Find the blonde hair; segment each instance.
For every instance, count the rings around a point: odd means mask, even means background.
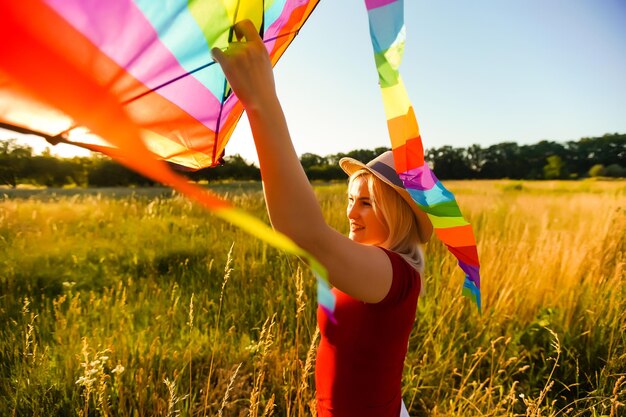
[[[386,249],[399,254],[415,269],[419,272],[421,278],[424,270],[424,258],[422,244],[419,238],[419,229],[416,217],[408,204],[393,187],[387,184],[364,168],[353,173],[349,179],[349,188],[357,178],[364,178],[367,183],[373,210],[376,215],[387,228],[389,232],[388,239],[381,245]]]

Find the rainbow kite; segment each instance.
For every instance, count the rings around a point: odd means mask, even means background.
[[[215,65],[210,53],[213,47],[226,48],[233,37],[232,26],[238,21],[249,19],[256,25],[275,64],[316,6],[318,0],[180,0],[163,2],[151,0],[21,0],[0,2],[0,40],[0,127],[43,136],[52,143],[66,142],[107,154],[147,177],[168,185],[194,199],[218,216],[240,227],[270,244],[307,260],[318,280],[318,301],[331,318],[335,301],[329,287],[325,268],[285,236],[205,189],[194,185],[170,169],[171,164],[196,169],[216,165],[244,108],[229,88],[219,65]]]
[[[370,26],[370,32],[392,147],[396,171],[415,202],[425,211],[432,222],[436,234],[458,260],[459,267],[466,273],[463,294],[471,298],[481,310],[479,262],[475,239],[471,226],[463,217],[453,194],[447,190],[425,163],[423,146],[415,114],[399,74],[399,67],[403,56],[405,39],[404,10],[404,0],[365,0]]]
[[[4,33],[2,50],[23,49],[20,59],[1,69],[14,85],[16,80],[10,73],[10,67],[31,73],[29,77],[41,78],[41,73],[57,69],[37,54],[42,51],[69,65],[105,89],[138,128],[146,146],[159,158],[194,170],[218,164],[233,130],[244,108],[229,88],[222,70],[213,60],[210,52],[213,47],[225,49],[233,37],[232,25],[236,22],[248,18],[258,27],[274,65],[294,38],[317,4],[318,0],[175,0],[171,1],[137,0],[21,0],[5,2],[0,6]],[[0,98],[0,126],[41,135],[53,143],[65,142],[111,154],[119,153],[111,138],[88,130],[72,115],[59,112],[38,98],[13,88],[8,91],[3,87],[5,93]],[[64,79],[67,83],[45,86],[46,93],[64,95],[64,90],[75,85],[63,74],[49,74],[49,78]],[[8,29],[15,25],[37,44],[37,49],[29,50],[26,41]],[[83,112],[98,110],[99,95],[82,99],[91,103]]]

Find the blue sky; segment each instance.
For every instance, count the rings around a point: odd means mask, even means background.
[[[503,141],[534,143],[543,139],[564,141],[616,132],[626,133],[626,0],[511,0],[505,1],[407,0],[405,6],[407,41],[401,73],[416,112],[425,147],[449,145],[460,147],[476,143],[486,146]],[[367,17],[362,0],[321,0],[310,19],[276,67],[276,83],[297,152],[310,152],[324,155],[356,149],[390,146],[369,37]],[[250,161],[257,161],[247,120],[244,115],[227,148],[227,154],[239,153]]]

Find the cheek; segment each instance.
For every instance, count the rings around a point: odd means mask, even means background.
[[[389,234],[389,230],[384,221],[382,220],[373,212],[372,215],[372,222],[375,227],[377,235],[384,237],[385,240]]]

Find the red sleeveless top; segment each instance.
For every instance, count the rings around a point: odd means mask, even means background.
[[[420,274],[398,254],[383,249],[391,261],[393,274],[391,287],[386,297],[378,304],[369,304],[358,300],[336,289],[332,290],[336,297],[335,324],[329,321],[320,307],[317,313],[321,336],[316,363],[317,417],[399,417],[401,407],[401,384],[404,361],[406,355],[409,337],[415,318],[418,297],[420,292]]]

